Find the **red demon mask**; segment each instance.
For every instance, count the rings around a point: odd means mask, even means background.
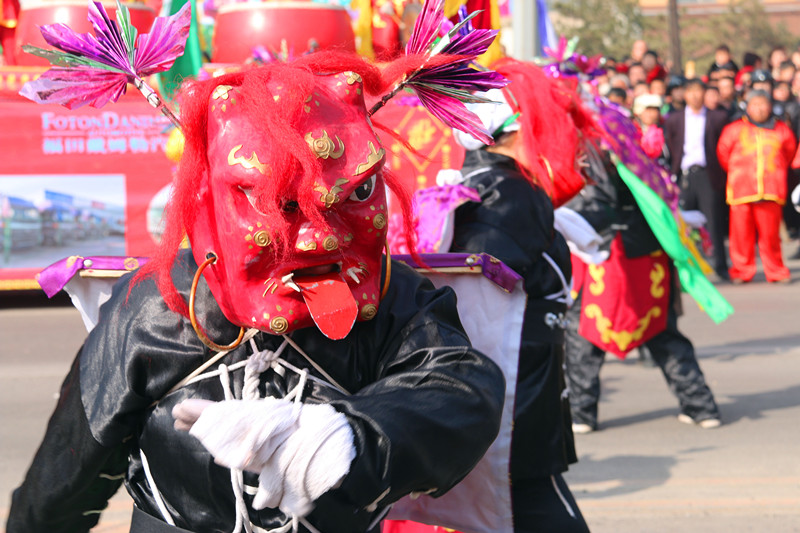
[[[186,228],[194,257],[199,265],[212,253],[218,260],[204,270],[204,276],[224,315],[234,324],[279,334],[315,325],[332,340],[346,337],[356,320],[373,319],[380,301],[381,257],[387,230],[387,206],[382,169],[386,155],[367,118],[360,75],[347,72],[328,75],[309,75],[298,84],[284,77],[264,77],[259,87],[245,81],[239,86],[217,85],[207,104],[207,171],[195,191],[199,208]]]

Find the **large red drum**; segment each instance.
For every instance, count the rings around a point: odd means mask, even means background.
[[[78,33],[92,33],[92,26],[88,19],[88,0],[57,0],[25,3],[20,13],[15,38],[15,47],[16,61],[18,65],[33,66],[45,66],[50,65],[46,59],[22,52],[22,45],[27,44],[43,48],[51,48],[45,41],[40,32],[39,26],[47,24],[64,23]],[[153,9],[141,3],[125,3],[130,12],[131,21],[140,34],[149,32],[156,15]],[[103,6],[113,21],[116,16],[116,4],[112,2],[103,2]]]
[[[316,4],[309,2],[269,2],[265,3],[244,3],[230,4],[220,7],[216,21],[213,49],[213,62],[218,63],[242,63],[253,57],[253,49],[260,44],[273,52],[281,52],[284,40],[289,53],[295,56],[303,55],[315,42],[319,49],[337,49],[355,52],[355,43],[350,17],[343,7]]]

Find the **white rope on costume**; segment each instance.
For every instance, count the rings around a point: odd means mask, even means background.
[[[492,170],[492,167],[482,167],[480,168],[475,170],[465,175],[463,175],[463,178],[462,183],[475,176],[479,174],[488,172]]]
[[[304,371],[282,359],[278,358],[273,361],[272,369],[283,378],[285,374],[284,368],[292,371],[299,375]],[[183,386],[187,386],[200,381],[221,375],[219,370],[216,370],[197,375],[190,380],[183,382]],[[347,395],[351,395],[347,391],[322,379],[309,374],[306,378],[320,385],[336,390]],[[243,360],[227,367],[228,371],[234,371],[247,366],[249,360]],[[254,354],[259,353],[256,346],[254,347]],[[290,342],[290,345],[295,346],[297,344]],[[298,349],[302,356],[305,353]]]
[[[389,505],[383,509],[373,520],[368,527],[368,531],[374,528],[387,516],[392,509],[393,505]]]
[[[569,503],[563,495],[557,484],[555,476],[551,474],[551,480],[555,491],[561,501],[565,507],[567,511],[572,518],[577,518],[572,508]]]
[[[295,402],[294,411],[301,409],[303,393],[309,380],[338,391],[346,395],[352,395],[318,365],[310,356],[287,335],[283,335],[284,341],[275,352],[268,350],[258,350],[254,337],[258,330],[249,329],[243,339],[250,342],[252,353],[247,359],[230,365],[220,364],[216,371],[203,372],[231,351],[219,352],[175,385],[167,394],[186,386],[213,377],[219,377],[223,389],[225,401],[235,399],[231,389],[230,372],[245,367],[245,373],[242,394],[242,399],[260,399],[259,389],[261,374],[270,368],[283,377],[285,368],[292,371],[300,376],[297,385],[283,398]],[[244,485],[242,470],[231,469],[231,485],[235,497],[236,519],[233,533],[241,533],[243,527],[246,533],[286,533],[290,530],[297,533],[301,523],[313,533],[321,533],[304,519],[292,516],[291,521],[283,526],[268,530],[251,523],[244,497],[245,493],[251,493],[252,487]],[[307,369],[299,368],[280,358],[287,345],[291,346],[323,376],[329,381],[310,375]],[[158,494],[148,468],[142,454],[145,471],[154,493]],[[174,525],[167,512],[164,517],[170,524]],[[166,512],[165,506],[161,513]]]
[[[309,533],[322,533],[312,525],[304,518],[300,518],[299,521],[301,523],[311,532]]]
[[[171,526],[175,526],[175,522],[168,511],[159,491],[156,485],[150,469],[148,461],[144,453],[141,449],[139,450],[143,468],[147,481],[152,493],[157,506],[165,521]]]
[[[242,394],[242,399],[259,399],[259,393],[258,389],[260,382],[260,375],[269,368],[274,367],[277,360],[278,360],[288,344],[285,340],[274,353],[270,350],[258,351],[254,340],[250,338],[250,342],[253,353],[246,361]]]
[[[283,335],[284,339],[299,353],[321,374],[333,385],[346,395],[351,395],[351,393],[337,382],[314,361],[314,360],[287,335]]]
[[[253,353],[245,362],[245,375],[242,395],[243,399],[260,399],[258,388],[261,374],[268,369],[280,364],[288,364],[281,360],[280,356],[289,344],[296,345],[290,341],[288,337],[284,336],[284,341],[274,353],[270,350],[257,351],[257,346],[251,337],[250,342]],[[251,523],[244,496],[245,492],[249,492],[249,488],[243,484],[243,470],[231,468],[231,483],[235,498],[235,504],[237,512],[235,526],[232,533],[241,533],[243,527],[246,533],[287,533],[290,527],[294,533],[299,531],[300,518],[293,516],[291,522],[282,527],[267,531]],[[302,399],[309,375],[307,369],[295,369],[300,376],[297,385],[283,398],[288,401],[294,400],[293,409],[297,415],[302,405]],[[230,367],[224,364],[220,364],[217,372],[223,389],[225,400],[233,400],[234,396],[232,392],[230,380],[230,370],[235,366],[242,367],[239,363]],[[319,532],[304,521],[303,521],[312,533]],[[325,435],[323,440],[327,439],[330,435]],[[202,376],[195,376],[196,380]]]
[[[164,397],[188,384],[197,376],[216,362],[233,350],[225,350],[218,353],[210,359],[201,365],[175,385],[164,395]],[[252,339],[258,332],[258,330],[254,328],[250,328],[245,334],[243,338],[243,342]]]
[[[555,300],[564,303],[571,304],[570,284],[568,284],[564,275],[561,269],[548,253],[542,251],[542,257],[549,263],[560,279],[562,286],[562,290],[550,295],[545,296],[545,299],[550,300]]]
[[[243,495],[244,491],[243,474],[242,470],[231,468],[231,484],[235,499],[236,516],[234,528],[232,533],[241,533],[243,526],[247,533],[252,533],[252,527],[250,524],[249,515]],[[218,368],[219,372],[219,376],[223,391],[225,400],[233,400],[234,398],[230,385],[230,379],[228,367],[224,364],[220,364]],[[247,518],[247,524],[244,523],[244,518]]]
[[[293,529],[293,523],[289,522],[283,526],[269,530],[260,527],[253,524],[251,524],[253,533],[287,533]]]

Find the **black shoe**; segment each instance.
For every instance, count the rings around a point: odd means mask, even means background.
[[[716,274],[719,280],[722,281],[729,282],[731,279],[727,270],[727,269],[724,270],[718,270],[717,269]]]

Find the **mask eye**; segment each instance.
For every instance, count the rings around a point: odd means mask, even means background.
[[[353,201],[359,202],[363,202],[369,199],[372,195],[374,191],[375,187],[376,179],[376,175],[374,175],[367,180],[354,190],[354,192],[350,195],[349,199]]]

